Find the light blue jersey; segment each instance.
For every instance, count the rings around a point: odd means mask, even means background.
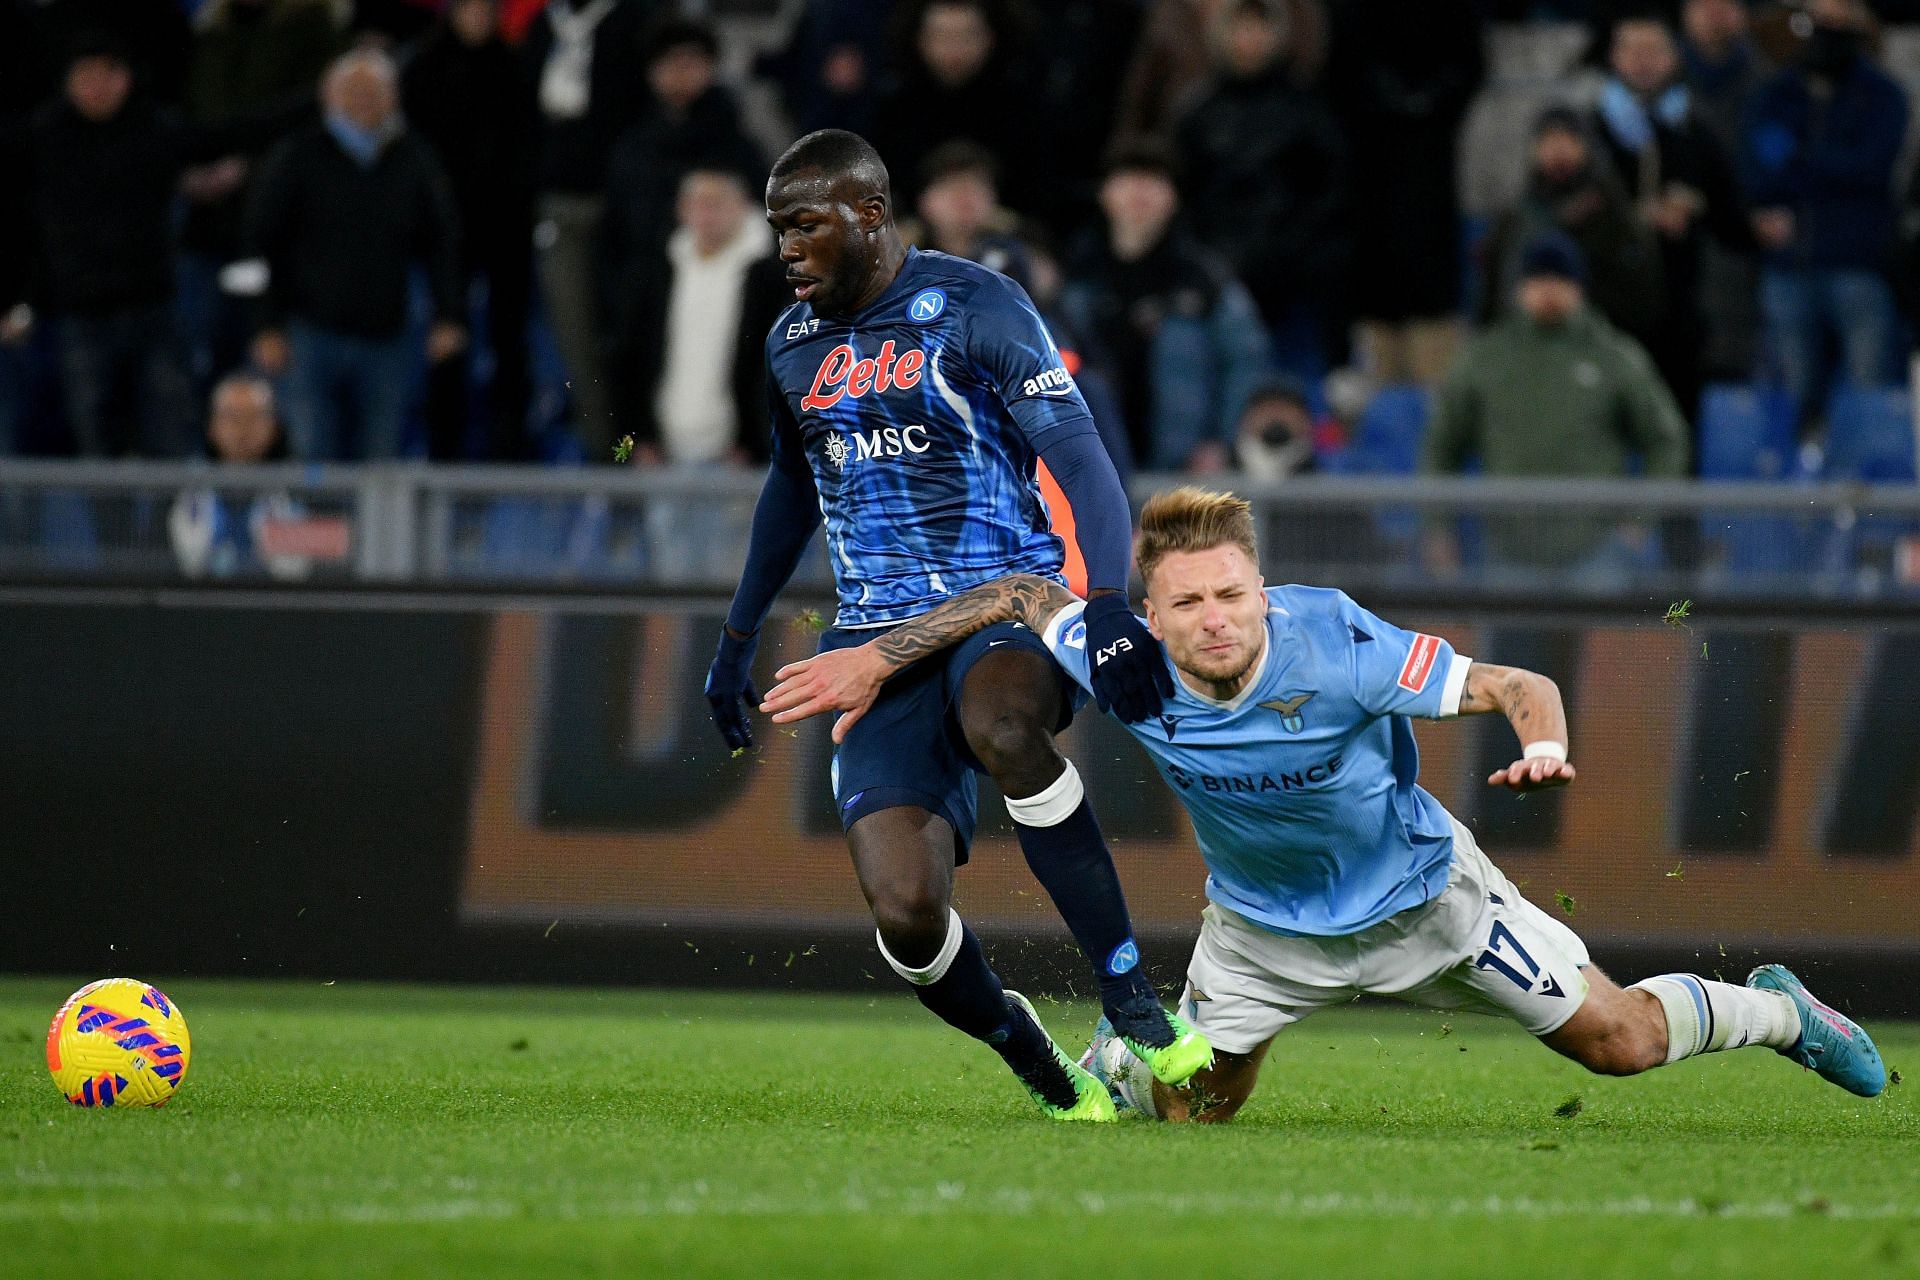
[[[1175,672],[1176,691],[1159,718],[1129,725],[1186,807],[1209,870],[1209,898],[1278,934],[1328,936],[1350,935],[1439,895],[1447,886],[1452,855],[1451,818],[1439,802],[1417,785],[1418,753],[1407,716],[1438,718],[1457,714],[1469,663],[1441,638],[1408,632],[1383,621],[1336,590],[1287,585],[1268,589],[1267,647],[1242,693],[1226,703],[1195,693]],[[1091,688],[1081,604],[1057,614],[1044,631],[1048,647],[1078,684]]]

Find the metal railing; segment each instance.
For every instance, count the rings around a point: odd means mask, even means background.
[[[179,583],[194,580],[232,580],[727,590],[738,574],[760,476],[747,471],[397,465],[228,467],[202,465],[17,460],[0,462],[0,577],[12,581]],[[1223,479],[1255,502],[1268,576],[1349,586],[1608,596],[1627,591],[1744,592],[1799,599],[1920,599],[1920,488],[1851,485],[1315,476],[1267,487]],[[829,581],[824,554],[813,555],[800,581],[818,587]],[[1133,484],[1136,502],[1180,478],[1144,475]]]

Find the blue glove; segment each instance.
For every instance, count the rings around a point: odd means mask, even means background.
[[[762,699],[752,684],[750,671],[758,639],[757,632],[741,640],[725,627],[705,684],[705,695],[712,709],[713,718],[728,746],[736,751],[751,748],[754,742],[746,710],[759,707]]]
[[[1099,710],[1111,710],[1122,720],[1131,724],[1159,714],[1165,700],[1173,695],[1174,687],[1159,645],[1131,609],[1124,594],[1115,592],[1091,598],[1083,613],[1086,629],[1087,652],[1092,665],[1091,680]]]

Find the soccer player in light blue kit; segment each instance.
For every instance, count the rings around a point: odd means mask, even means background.
[[[1154,1082],[1122,1044],[1101,1030],[1084,1059],[1124,1106],[1171,1120],[1229,1120],[1246,1101],[1275,1034],[1314,1011],[1368,994],[1508,1015],[1552,1048],[1598,1073],[1627,1076],[1704,1052],[1763,1044],[1862,1097],[1882,1092],[1886,1073],[1871,1039],[1858,1025],[1819,1001],[1782,965],[1761,966],[1743,987],[1686,974],[1660,975],[1623,989],[1599,970],[1571,928],[1527,901],[1437,800],[1417,785],[1418,755],[1409,720],[1504,711],[1522,743],[1521,758],[1487,780],[1523,792],[1572,782],[1564,709],[1554,682],[1533,672],[1473,662],[1437,636],[1410,633],[1383,621],[1334,589],[1265,586],[1257,570],[1253,522],[1245,501],[1189,487],[1158,495],[1145,506],[1136,558],[1147,586],[1147,622],[1179,680],[1160,717],[1128,726],[1185,805],[1210,872],[1202,930],[1190,964],[1182,1009],[1218,1052],[1215,1065],[1182,1090]],[[1087,680],[1090,658],[1078,600],[1043,578],[1016,575],[964,594],[870,644],[789,666],[768,701],[782,722],[838,708],[837,734],[863,714],[879,684],[906,665],[985,626],[1011,619],[1035,628],[1075,680]]]

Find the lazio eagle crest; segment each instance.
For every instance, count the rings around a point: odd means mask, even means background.
[[[1271,700],[1260,704],[1261,707],[1274,710],[1280,715],[1283,726],[1289,733],[1300,733],[1304,727],[1304,717],[1301,713],[1301,708],[1316,695],[1309,691],[1294,695],[1288,698]]]

